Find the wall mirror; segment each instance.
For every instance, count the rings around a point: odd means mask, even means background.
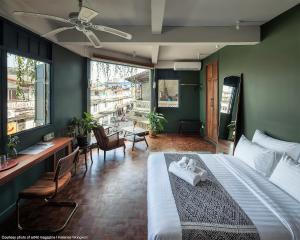
[[[220,101],[219,128],[219,142],[225,142],[233,146],[235,142],[237,134],[238,118],[239,113],[241,85],[242,80],[242,76],[227,76],[224,80],[222,92],[222,96]]]

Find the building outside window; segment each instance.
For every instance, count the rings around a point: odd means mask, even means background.
[[[128,125],[132,125],[133,120],[137,121],[140,126],[145,125],[146,120],[146,116],[150,111],[151,92],[150,83],[150,70],[147,69],[110,63],[95,61],[91,61],[91,81],[90,94],[91,98],[90,100],[91,112],[99,124],[111,126],[116,130]]]
[[[50,65],[46,63],[32,59],[8,53],[7,56],[7,84],[8,88],[7,97],[7,111],[8,115],[7,124],[7,134],[12,134],[44,125],[50,123]]]

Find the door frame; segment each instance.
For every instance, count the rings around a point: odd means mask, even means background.
[[[205,135],[204,139],[215,145],[219,144],[218,143],[218,139],[219,121],[219,67],[218,62],[217,60],[206,64],[205,69],[205,74],[206,92],[206,99],[205,97],[206,103],[206,115],[205,120],[206,118]],[[217,103],[216,106],[217,110],[215,115],[214,116],[217,122],[217,137],[216,141],[208,136],[208,129],[207,125],[208,121],[208,99],[208,84],[207,71],[208,65],[214,65],[212,64],[216,64],[217,68],[217,72],[216,87],[214,94],[216,94],[216,99]],[[213,69],[211,70],[213,71]],[[213,76],[213,72],[212,73]]]

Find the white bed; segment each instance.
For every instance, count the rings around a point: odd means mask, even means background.
[[[217,154],[199,154],[200,157],[214,175],[232,197],[241,207],[255,225],[259,234],[261,240],[300,240],[300,203],[270,182],[264,177],[259,174],[241,161],[229,155]],[[147,197],[148,203],[148,240],[178,240],[182,239],[182,227],[177,210],[169,179],[164,153],[154,153],[149,156],[148,163],[148,193]]]

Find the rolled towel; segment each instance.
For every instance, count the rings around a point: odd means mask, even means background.
[[[188,168],[186,169],[192,172],[195,172],[196,170],[196,161],[193,159],[189,159],[188,163],[186,168]]]
[[[201,178],[202,177],[198,174],[190,171],[185,168],[180,167],[174,161],[170,163],[169,168],[169,172],[173,173],[173,174],[189,183],[190,184],[194,186],[195,186],[200,182]]]
[[[196,171],[199,176],[200,176],[201,180],[202,181],[206,181],[208,177],[208,174],[206,170],[199,167],[197,167]]]
[[[177,165],[182,168],[186,168],[189,161],[189,159],[185,156],[184,156],[177,162],[176,163]]]

